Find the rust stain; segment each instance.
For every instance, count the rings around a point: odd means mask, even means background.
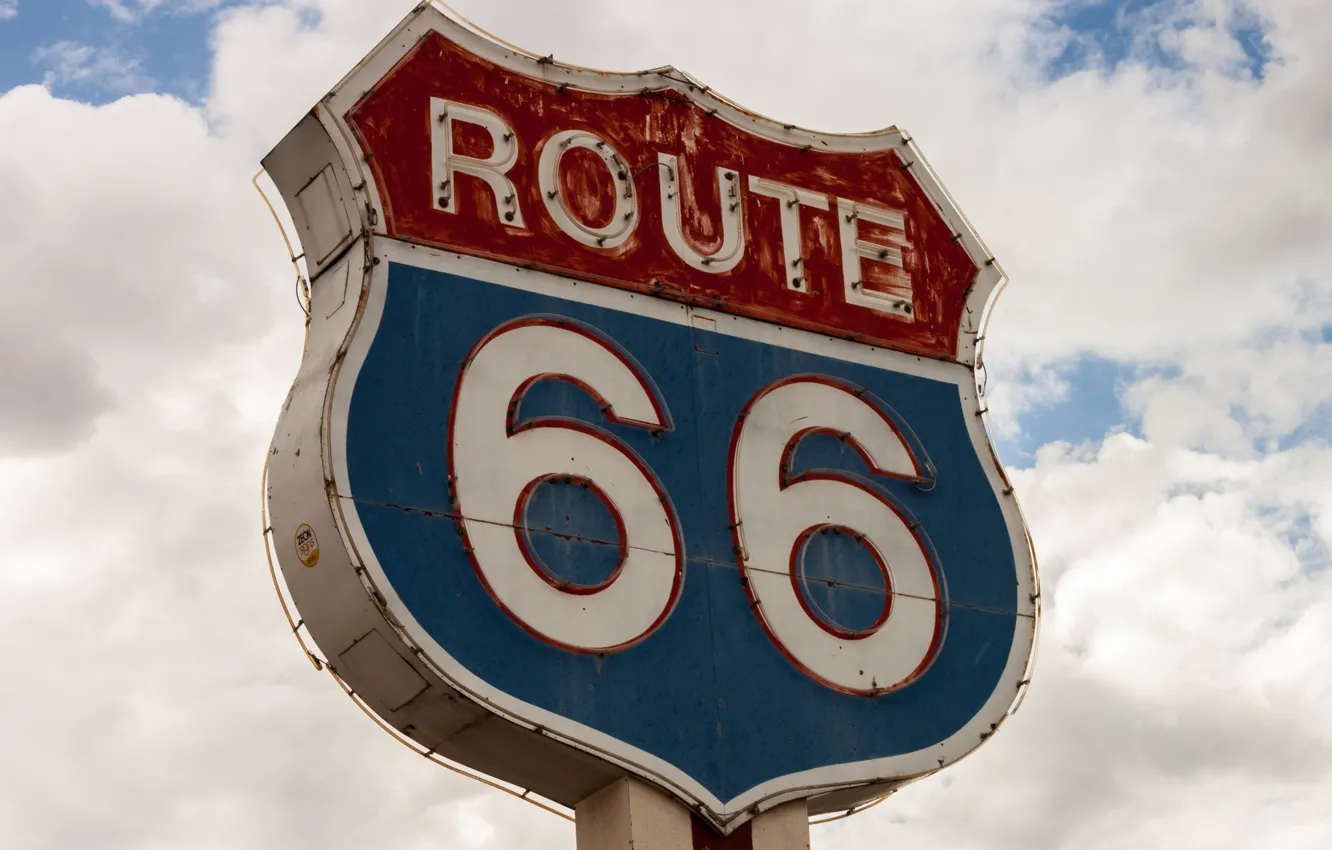
[[[750,134],[671,91],[613,95],[585,92],[515,73],[475,56],[436,33],[428,34],[346,117],[371,160],[390,236],[489,258],[531,266],[559,274],[937,358],[953,358],[967,291],[978,269],[894,152],[840,153],[785,144]],[[594,132],[620,153],[631,173],[640,216],[633,236],[616,249],[581,245],[563,233],[547,213],[536,173],[543,141],[554,133],[572,128]],[[846,301],[836,202],[827,211],[801,208],[805,292],[786,288],[778,201],[748,191],[749,176],[763,177],[826,195],[901,211],[906,220],[903,270],[867,260],[856,275],[868,290],[912,298],[914,322]],[[457,174],[455,214],[435,209],[431,176],[431,97],[444,98],[494,111],[512,127],[519,143],[518,161],[507,176],[513,181],[528,230],[503,226],[490,188],[480,178]],[[715,275],[692,268],[675,255],[664,238],[659,188],[665,170],[656,166],[658,152],[679,157],[683,234],[701,254],[716,252],[722,241],[717,168],[739,172],[746,257],[733,270]],[[607,224],[614,211],[614,186],[602,160],[585,150],[570,150],[563,159],[559,184],[572,213],[592,227]],[[457,153],[481,158],[492,150],[488,135],[465,122],[454,122]],[[862,219],[860,239],[878,243],[886,234]]]
[[[591,227],[600,228],[610,224],[616,208],[616,187],[604,161],[596,154],[584,148],[571,148],[563,157],[560,178],[560,192],[572,214]]]

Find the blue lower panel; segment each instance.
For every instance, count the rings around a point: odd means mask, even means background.
[[[351,399],[347,450],[351,490],[374,553],[398,596],[435,641],[458,663],[495,688],[524,702],[569,718],[675,765],[725,801],[765,781],[810,769],[907,753],[934,746],[965,725],[996,688],[1014,637],[1014,614],[1016,604],[1014,560],[999,505],[972,446],[956,386],[716,334],[691,332],[689,327],[396,264],[390,269],[385,313]],[[608,423],[587,393],[562,381],[530,390],[521,416],[559,415],[584,420],[626,442],[658,476],[679,518],[688,557],[679,605],[657,632],[628,650],[604,656],[569,653],[537,640],[503,614],[481,585],[463,548],[447,491],[449,406],[463,359],[478,341],[504,322],[527,316],[553,314],[582,322],[624,347],[654,381],[677,427],[661,436]],[[833,691],[802,674],[775,648],[749,607],[734,564],[726,493],[729,444],[737,417],[748,400],[769,383],[797,374],[824,374],[868,388],[909,422],[938,470],[938,485],[927,494],[898,481],[876,481],[917,514],[937,548],[950,606],[940,655],[925,676],[898,692],[870,699]],[[797,453],[796,466],[867,473],[859,459],[836,440],[811,439]],[[577,548],[540,540],[533,548],[552,553]],[[577,574],[592,582],[597,570]]]
[[[1006,661],[1015,626],[1015,615],[953,607],[948,615],[948,632],[940,655],[922,680],[897,692],[870,699],[845,695],[817,684],[776,653],[751,612],[734,565],[714,565],[707,569],[713,606],[712,626],[719,651],[716,657],[724,757],[728,766],[744,765],[743,788],[769,778],[794,772],[798,766],[858,761],[927,748],[948,737],[973,717],[988,697],[996,674],[995,666]],[[976,688],[976,682],[991,682],[991,688]]]
[[[717,765],[714,659],[708,635],[710,612],[705,581],[686,581],[677,610],[651,639],[626,652],[602,656],[567,653],[531,636],[498,608],[476,577],[453,519],[361,504],[357,512],[396,591],[430,635],[461,664],[501,690],[525,702],[568,717],[655,754],[691,753],[690,771],[711,787],[723,783]]]

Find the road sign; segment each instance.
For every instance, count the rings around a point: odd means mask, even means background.
[[[1026,685],[1038,611],[1035,565],[1013,492],[990,446],[975,378],[983,318],[1003,275],[907,136],[896,128],[857,137],[817,134],[754,115],[672,68],[622,75],[574,68],[501,44],[423,4],[337,87],[264,161],[295,220],[313,283],[307,351],[272,445],[269,504],[282,571],[304,625],[339,674],[385,721],[431,750],[570,806],[626,774],[670,792],[723,832],[786,800],[808,798],[811,813],[846,809],[942,768],[974,749],[1005,719]]]

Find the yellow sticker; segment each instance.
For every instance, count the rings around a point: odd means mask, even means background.
[[[295,540],[298,557],[303,565],[309,568],[315,567],[318,562],[320,553],[317,538],[313,529],[308,525],[302,525],[297,530]]]

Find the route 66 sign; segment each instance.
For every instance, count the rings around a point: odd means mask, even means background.
[[[497,43],[423,4],[293,130],[264,163],[292,213],[312,279],[308,346],[273,442],[268,498],[275,538],[302,530],[319,543],[317,570],[283,549],[280,565],[303,622],[338,673],[384,720],[428,749],[570,806],[625,774],[661,787],[725,833],[769,806],[806,797],[811,813],[846,809],[949,765],[992,735],[1027,684],[1039,604],[1035,567],[1021,514],[989,442],[975,380],[983,319],[1002,273],[903,132],[826,136],[757,117],[672,68],[621,75],[574,68]]]

